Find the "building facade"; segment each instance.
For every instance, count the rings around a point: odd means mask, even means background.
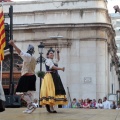
[[[120,61],[120,17],[119,13],[111,13],[110,15],[112,22],[112,24],[114,28],[116,34],[115,39],[117,47],[117,55],[119,59],[119,63]],[[118,74],[119,72],[118,76],[119,83],[120,85],[120,64],[119,66],[118,70],[119,68]],[[120,88],[119,87],[119,89],[120,89]]]
[[[93,99],[93,98],[97,99],[102,98],[110,93],[115,93],[119,89],[118,78],[118,59],[116,53],[117,49],[114,37],[115,37],[115,32],[111,24],[111,20],[108,14],[106,3],[104,0],[80,0],[82,1],[74,0],[75,1],[67,0],[37,0],[39,1],[23,2],[12,2],[4,3],[4,12],[8,14],[8,9],[10,5],[13,5],[14,13],[13,17],[14,27],[14,39],[21,50],[26,51],[26,46],[29,44],[34,44],[36,52],[35,53],[36,58],[40,57],[39,56],[38,49],[38,45],[42,42],[44,43],[45,47],[43,56],[46,57],[47,50],[51,47],[56,50],[58,48],[60,51],[60,58],[59,67],[65,67],[65,72],[59,71],[62,81],[66,90],[67,95],[69,100],[68,90],[69,90],[71,98],[84,98],[82,99],[88,98]],[[35,95],[38,99],[39,93],[39,78],[37,78],[37,90]],[[36,73],[39,69],[39,63],[36,68]],[[63,36],[61,37],[54,38],[50,36]],[[9,23],[9,18],[6,18],[5,21]],[[7,56],[10,52],[5,50]],[[43,65],[43,70],[45,70],[44,63]]]
[[[110,15],[112,22],[112,24],[114,28],[116,34],[115,38],[117,47],[117,51],[119,57],[120,56],[119,52],[120,54],[120,17],[119,13],[111,13]]]

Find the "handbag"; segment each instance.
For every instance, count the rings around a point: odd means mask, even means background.
[[[0,112],[6,111],[5,110],[5,102],[2,100],[0,100]]]

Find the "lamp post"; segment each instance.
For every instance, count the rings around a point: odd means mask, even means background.
[[[40,73],[42,70],[42,58],[43,50],[44,46],[42,42],[41,41],[39,46],[38,44],[38,49],[40,56]],[[39,88],[40,86],[39,91],[39,108],[40,106],[40,93],[42,80],[40,76],[40,84]]]

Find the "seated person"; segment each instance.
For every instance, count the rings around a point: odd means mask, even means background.
[[[97,104],[96,102],[96,108],[99,109],[103,109],[102,99],[100,99],[99,99]]]
[[[115,101],[113,101],[111,105],[110,104],[111,109],[116,109],[117,108],[117,104],[116,106]]]
[[[83,102],[81,98],[81,100],[79,99],[77,103],[77,108],[82,108],[83,106]]]
[[[84,109],[89,108],[90,108],[90,106],[88,102],[87,103],[87,99],[85,99],[83,104],[83,108],[86,108]]]
[[[76,98],[74,98],[71,104],[72,108],[77,108],[77,103]]]
[[[116,110],[120,110],[120,104],[118,104]]]
[[[96,100],[94,99],[90,101],[90,108],[91,108],[95,109],[96,107]]]

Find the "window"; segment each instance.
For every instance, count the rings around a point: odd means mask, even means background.
[[[10,55],[9,55],[5,56],[5,57],[2,64],[2,84],[4,89],[7,89],[5,88],[9,89],[10,79]],[[23,60],[22,61],[21,57],[16,54],[14,54],[13,57],[13,74],[14,84],[16,85],[18,82],[19,77],[20,79],[21,73],[21,69],[19,68],[17,68],[16,63],[21,64],[22,64]],[[1,69],[1,64],[0,66],[0,71]]]

